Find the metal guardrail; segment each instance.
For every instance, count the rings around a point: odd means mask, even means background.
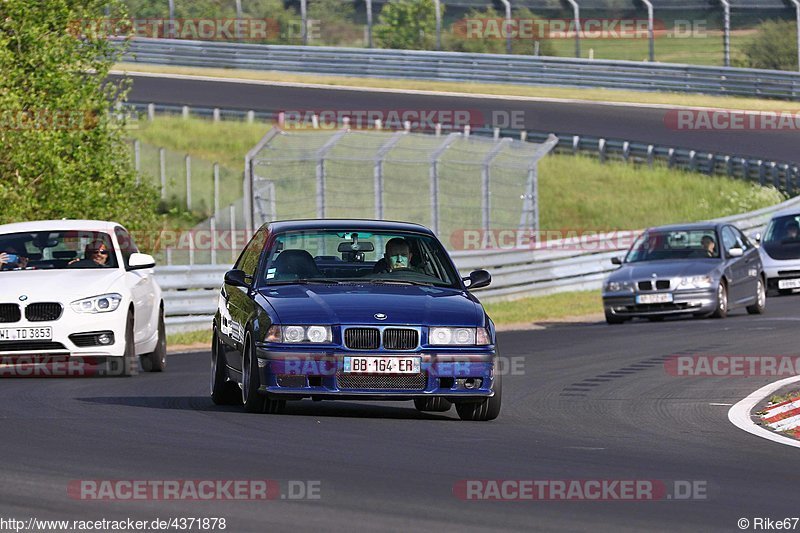
[[[268,70],[305,73],[465,82],[499,83],[603,88],[776,98],[788,100],[800,100],[800,73],[783,71],[611,60],[588,60],[572,58],[428,51],[265,45],[162,39],[136,38],[130,40],[124,61],[167,65]]]
[[[483,301],[501,300],[524,296],[539,296],[558,292],[599,289],[605,276],[616,268],[609,260],[627,249],[637,231],[621,232],[625,238],[620,239],[618,234],[606,234],[585,238],[554,240],[539,242],[526,249],[455,251],[451,255],[463,276],[476,269],[485,269],[491,272],[493,279],[491,287],[475,290],[476,295]],[[188,267],[176,266],[156,267],[156,276],[163,290],[167,327],[170,332],[209,328],[212,316],[218,305],[219,290],[224,273],[231,266],[221,265]],[[746,232],[761,229],[775,212],[800,206],[800,196],[786,201],[780,204],[744,214],[721,218],[716,220],[733,223]]]

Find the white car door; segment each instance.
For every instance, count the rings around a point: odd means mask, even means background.
[[[157,322],[155,316],[155,281],[153,275],[153,269],[127,270],[129,257],[133,253],[137,253],[138,249],[129,233],[123,227],[115,227],[115,233],[126,269],[125,281],[131,295],[134,307],[134,342],[138,344],[149,340],[157,329]]]

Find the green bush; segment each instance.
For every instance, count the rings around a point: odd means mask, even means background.
[[[422,50],[434,48],[436,37],[435,8],[433,0],[392,0],[380,11],[379,24],[374,27],[374,33],[379,47],[394,49],[418,49]],[[445,9],[442,5],[442,15]]]
[[[757,33],[748,40],[742,48],[741,55],[735,61],[738,66],[753,68],[784,70],[797,70],[798,66],[797,43],[797,23],[780,20],[778,21],[765,21],[757,27]]]
[[[48,0],[42,3],[23,0],[4,0],[0,5],[0,160],[0,223],[60,217],[113,219],[134,229],[148,229],[157,223],[155,192],[150,186],[137,185],[130,155],[123,139],[125,121],[108,111],[125,96],[126,87],[107,81],[107,75],[115,60],[115,55],[104,35],[95,34],[83,36],[75,29],[77,21],[102,17],[109,2],[105,0]],[[111,2],[109,16],[123,16],[119,4]]]

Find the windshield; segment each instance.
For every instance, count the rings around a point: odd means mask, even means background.
[[[627,255],[625,262],[634,262],[707,258],[720,258],[717,234],[713,228],[708,229],[661,231],[657,230],[643,233],[634,243]]]
[[[771,221],[766,231],[763,242],[765,244],[796,244],[800,243],[800,215],[790,215],[775,218]]]
[[[405,232],[367,232],[353,227],[352,231],[330,230],[316,230],[312,232],[288,232],[277,235],[272,246],[268,251],[267,263],[260,280],[260,286],[293,283],[388,283],[441,286],[461,288],[459,273],[453,268],[447,253],[437,239],[427,235]]]
[[[44,231],[0,235],[0,271],[25,270],[80,269],[92,269],[115,268],[117,264],[110,235],[102,232],[86,231]]]

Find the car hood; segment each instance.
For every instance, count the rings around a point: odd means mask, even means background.
[[[4,301],[18,301],[21,296],[26,296],[26,302],[51,301],[69,302],[77,299],[99,295],[109,291],[125,273],[120,269],[112,269],[40,270],[0,271],[0,298]]]
[[[476,326],[484,325],[482,308],[467,293],[453,289],[423,286],[366,284],[360,285],[284,285],[262,288],[259,292],[277,313],[280,324],[369,324],[382,325],[386,324]],[[375,318],[376,314],[386,314],[386,319],[380,321]]]
[[[651,261],[636,263],[627,263],[609,276],[608,281],[622,281],[650,279],[655,273],[657,278],[667,278],[705,275],[710,274],[721,267],[723,263],[720,259],[704,259],[703,258],[688,260],[664,261]]]
[[[771,258],[777,260],[795,260],[800,259],[800,243],[788,243],[784,244],[777,242],[773,243],[766,243],[762,244],[763,251]]]

